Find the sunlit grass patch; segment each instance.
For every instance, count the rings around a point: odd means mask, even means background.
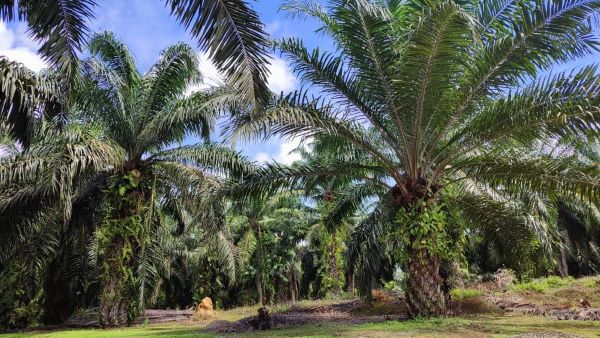
[[[556,289],[565,287],[570,285],[574,283],[575,279],[572,277],[568,277],[564,278],[557,276],[549,276],[551,277],[535,279],[531,281],[517,284],[513,286],[514,289],[519,290],[523,290],[532,291],[540,293],[544,293],[551,289]]]
[[[450,291],[450,296],[455,300],[463,300],[465,299],[478,297],[483,295],[483,292],[479,290],[471,289],[462,289],[458,288]]]

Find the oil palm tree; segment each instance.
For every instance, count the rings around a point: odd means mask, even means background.
[[[165,4],[170,8],[172,13],[186,29],[189,29],[193,37],[198,39],[201,50],[207,52],[219,70],[227,77],[228,81],[236,86],[248,101],[258,106],[268,101],[269,93],[266,83],[268,58],[266,33],[257,14],[245,0],[165,0]],[[67,85],[66,89],[71,88],[78,73],[78,55],[84,45],[89,34],[88,23],[93,18],[96,5],[96,0],[78,0],[62,1],[56,0],[34,1],[21,1],[10,0],[0,2],[0,20],[10,22],[23,20],[27,22],[30,34],[36,41],[41,42],[40,53],[48,63],[62,74],[62,83]]]
[[[547,195],[559,194],[591,200],[597,198],[600,185],[597,166],[534,154],[527,150],[546,140],[563,135],[598,134],[600,80],[596,66],[581,67],[577,70],[543,76],[544,72],[559,63],[577,60],[597,50],[598,38],[591,32],[600,6],[597,1],[505,1],[483,0],[479,2],[433,1],[403,1],[331,0],[325,6],[309,1],[291,1],[282,6],[294,16],[315,18],[322,23],[321,32],[331,36],[337,52],[309,51],[298,39],[284,39],[276,44],[301,79],[319,88],[322,97],[311,97],[303,90],[278,99],[262,114],[253,118],[238,116],[230,128],[232,134],[252,138],[276,134],[309,137],[326,134],[337,138],[340,148],[349,150],[328,163],[286,167],[278,164],[267,166],[242,183],[232,185],[230,189],[260,194],[318,176],[349,176],[365,187],[377,185],[387,190],[380,204],[357,230],[364,238],[363,250],[381,236],[375,225],[383,218],[390,225],[403,252],[403,266],[408,275],[406,293],[410,315],[439,315],[447,311],[439,260],[447,253],[446,214],[439,196],[448,195],[446,202],[469,211],[464,216],[483,221],[485,226],[495,226],[500,236],[509,233],[508,224],[526,224],[544,227],[540,219],[501,210],[517,210],[495,192],[514,197],[532,191]],[[376,261],[364,261],[366,268]]]
[[[56,127],[48,128],[47,135],[39,134],[32,147],[2,159],[0,174],[2,188],[2,215],[9,226],[3,229],[33,242],[46,231],[59,231],[66,224],[87,224],[78,221],[73,206],[77,205],[79,210],[85,210],[86,202],[94,204],[95,217],[86,219],[94,223],[92,235],[81,240],[89,246],[99,269],[99,318],[103,326],[120,325],[134,318],[140,310],[156,276],[156,257],[160,257],[160,227],[172,223],[201,225],[207,234],[206,243],[211,243],[214,253],[220,253],[225,269],[234,275],[232,245],[222,237],[219,204],[210,198],[219,186],[219,177],[240,175],[252,165],[235,151],[206,142],[182,146],[181,142],[185,136],[198,136],[207,140],[215,113],[209,101],[211,93],[199,92],[184,97],[188,86],[200,80],[197,55],[191,46],[176,44],[166,49],[159,60],[147,74],[140,74],[127,47],[110,33],[103,33],[92,37],[90,45],[91,57],[83,62],[80,86],[74,94],[76,100],[64,129],[70,131],[63,137]],[[6,245],[14,248],[15,255],[26,253],[24,247],[7,241]],[[87,198],[89,191],[95,191],[101,198]],[[184,222],[184,214],[193,219]]]
[[[352,227],[353,218],[359,210],[360,203],[355,203],[342,213],[336,210],[339,198],[346,198],[350,191],[358,188],[349,176],[330,177],[315,177],[311,180],[303,182],[303,187],[306,195],[316,203],[313,213],[318,216],[311,228],[310,239],[312,245],[317,243],[322,247],[317,251],[322,251],[322,287],[319,291],[323,294],[330,292],[335,294],[341,292],[345,284],[343,273],[343,260],[345,253],[344,244]],[[315,164],[320,165],[337,160],[340,153],[339,142],[327,135],[320,135],[312,141],[309,148],[301,146],[296,150],[302,155],[301,165],[307,165]],[[384,189],[379,189],[381,193]]]
[[[236,245],[239,251],[241,265],[246,266],[250,265],[254,271],[254,278],[259,304],[263,307],[276,290],[274,283],[287,279],[288,285],[278,287],[289,288],[289,296],[293,301],[297,300],[299,273],[295,259],[298,242],[302,239],[306,229],[306,220],[297,190],[275,195],[265,199],[246,199],[232,205],[228,219],[229,229],[237,240]],[[267,292],[269,288],[271,292]]]
[[[563,276],[567,275],[578,276],[595,274],[600,270],[600,210],[597,201],[588,201],[566,196],[559,196],[550,202],[556,211],[557,219],[556,219],[559,242],[555,253],[558,263],[558,272]],[[554,153],[558,152],[567,158],[589,164],[598,164],[600,160],[600,142],[596,140],[591,141],[584,139],[568,139],[559,141],[550,151]]]
[[[104,326],[121,325],[127,318],[128,311],[136,314],[136,309],[131,310],[132,298],[127,284],[132,280],[126,269],[137,263],[144,246],[144,237],[158,201],[173,211],[183,208],[197,217],[196,222],[204,223],[209,232],[219,225],[220,212],[216,203],[200,204],[218,188],[218,180],[207,174],[240,175],[252,165],[233,150],[203,142],[194,145],[178,146],[186,136],[198,136],[207,140],[216,114],[208,103],[210,94],[198,92],[186,97],[184,93],[190,85],[200,80],[197,55],[193,48],[184,44],[176,44],[164,50],[159,61],[144,75],[140,74],[128,49],[110,33],[103,33],[92,37],[90,44],[91,59],[84,61],[81,93],[77,94],[81,119],[91,124],[98,124],[106,137],[119,145],[125,154],[120,165],[111,171],[105,199],[105,221],[98,233],[100,245],[105,247],[102,256],[107,265],[102,277],[100,321]],[[217,241],[226,251],[228,241]]]
[[[124,154],[109,140],[102,138],[96,128],[83,128],[78,124],[70,124],[60,130],[49,122],[44,122],[32,136],[30,146],[24,150],[17,147],[14,139],[8,141],[6,146],[14,148],[6,151],[0,159],[0,224],[1,242],[0,273],[3,278],[2,291],[8,302],[2,306],[3,318],[13,318],[13,323],[2,322],[0,325],[26,325],[31,321],[36,321],[37,314],[25,309],[40,309],[41,301],[49,307],[44,320],[53,323],[57,320],[64,319],[87,294],[84,289],[85,280],[94,280],[86,277],[95,270],[86,260],[88,242],[94,230],[92,222],[95,218],[97,205],[102,200],[93,196],[101,191],[95,189],[102,180],[102,172],[108,168],[118,166]]]

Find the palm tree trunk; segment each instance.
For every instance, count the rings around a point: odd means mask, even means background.
[[[264,298],[263,287],[262,282],[261,273],[257,271],[255,281],[256,279],[256,285],[258,293],[258,298],[260,306],[264,306],[265,305]]]
[[[337,293],[341,292],[341,288],[343,284],[341,284],[340,278],[340,273],[338,265],[337,256],[337,241],[336,232],[334,229],[331,234],[331,242],[328,251],[328,268],[329,276],[332,281],[332,288],[330,291],[337,294]]]
[[[441,247],[446,224],[444,212],[437,203],[435,197],[423,192],[429,191],[420,183],[415,183],[412,187],[403,208],[400,209],[397,216],[404,243],[404,249],[408,255],[403,268],[408,273],[405,292],[408,314],[412,317],[418,316],[427,317],[444,315],[447,311],[447,300],[444,279],[440,273],[440,252],[447,250]]]
[[[259,303],[262,306],[264,306],[265,302],[263,283],[263,276],[265,263],[264,260],[264,250],[262,240],[262,234],[260,225],[255,219],[251,219],[251,228],[255,231],[258,242],[259,250],[259,260],[257,268],[255,275],[255,280],[258,293]]]
[[[292,264],[289,271],[288,278],[290,290],[290,299],[292,303],[295,303],[297,299],[298,291],[298,282],[296,274],[294,270],[294,268],[293,264]]]
[[[422,249],[418,252],[411,253],[411,258],[407,265],[408,278],[405,292],[409,317],[422,316],[427,317],[444,315],[446,312],[446,299],[443,287],[443,280],[439,273],[440,259],[429,254],[426,249]]]
[[[559,272],[561,276],[562,277],[567,277],[568,275],[568,268],[566,251],[562,241],[559,243],[560,247],[560,255]]]
[[[99,322],[102,327],[112,327],[121,326],[127,323],[128,319],[128,313],[130,298],[127,293],[127,289],[125,283],[126,277],[122,268],[122,252],[124,244],[124,239],[120,237],[115,239],[115,243],[107,248],[106,258],[107,268],[103,279],[100,293]]]

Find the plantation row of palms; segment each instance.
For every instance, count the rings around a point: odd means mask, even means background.
[[[307,49],[300,39],[286,38],[272,42],[306,86],[289,94],[270,94],[266,88],[267,38],[257,15],[245,1],[234,1],[167,1],[173,12],[209,52],[226,81],[221,87],[187,94],[190,87],[202,81],[195,48],[181,43],[166,48],[148,72],[141,74],[129,49],[110,32],[95,34],[87,42],[89,57],[81,60],[77,56],[86,39],[85,21],[92,16],[93,1],[58,2],[49,1],[45,10],[28,2],[0,4],[0,20],[26,19],[51,67],[37,74],[12,61],[0,57],[0,248],[0,313],[13,320],[3,325],[29,325],[15,320],[29,316],[51,324],[64,321],[78,309],[96,307],[102,326],[115,326],[130,322],[148,305],[189,306],[198,291],[233,306],[248,295],[262,304],[337,293],[356,287],[365,298],[399,266],[406,275],[404,290],[410,316],[438,316],[447,312],[448,284],[454,265],[465,260],[485,270],[507,265],[524,275],[554,272],[585,274],[599,271],[599,190],[600,74],[595,64],[555,73],[555,66],[593,55],[600,42],[594,31],[600,11],[599,1],[405,1],[331,0],[324,4],[308,1],[288,1],[281,6],[295,18],[317,20],[336,50]],[[301,138],[311,146],[298,149],[303,159],[291,165],[253,162],[228,146],[213,141],[217,120],[226,119],[220,138],[227,140],[266,140],[275,136]],[[196,144],[183,144],[192,137],[201,141]]]

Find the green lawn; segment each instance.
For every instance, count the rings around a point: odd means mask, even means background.
[[[393,321],[381,323],[354,325],[341,325],[329,324],[300,326],[292,329],[284,329],[246,334],[242,336],[261,337],[385,337],[405,336],[428,337],[507,337],[521,333],[534,332],[559,332],[573,334],[586,337],[600,337],[600,322],[576,321],[560,321],[542,317],[535,317],[516,315],[488,315],[483,316],[441,319],[417,320],[401,322]],[[4,335],[1,337],[54,337],[58,338],[77,337],[91,338],[110,337],[213,337],[217,335],[208,333],[203,329],[204,325],[186,322],[157,325],[151,325],[109,330],[70,330],[51,332],[34,332]]]

